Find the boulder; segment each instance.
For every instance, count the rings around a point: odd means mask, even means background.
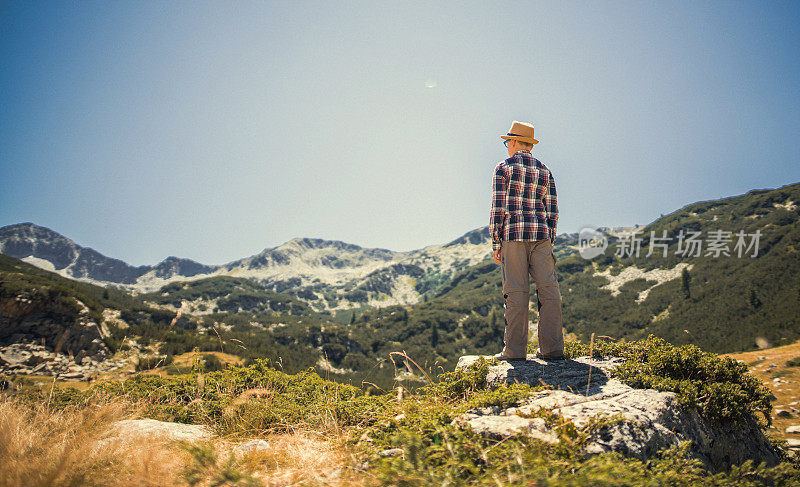
[[[663,449],[687,440],[692,442],[691,453],[711,471],[721,471],[750,459],[770,465],[778,464],[780,456],[753,418],[742,423],[719,423],[706,420],[696,409],[679,405],[676,393],[645,389],[634,389],[614,377],[614,368],[624,360],[617,357],[596,358],[584,357],[546,362],[530,354],[526,361],[501,361],[489,367],[486,386],[491,388],[516,382],[552,386],[552,390],[538,391],[512,408],[493,407],[473,409],[456,418],[454,422],[484,434],[500,438],[520,434],[529,435],[550,443],[558,442],[558,435],[548,429],[543,418],[529,416],[544,407],[571,421],[579,428],[587,425],[592,418],[615,416],[615,420],[594,430],[584,448],[588,455],[612,451],[642,459],[650,458]],[[455,368],[467,367],[478,360],[480,356],[462,356]]]
[[[242,443],[235,446],[233,451],[238,454],[244,454],[252,452],[263,451],[269,449],[269,443],[262,439],[253,439]]]
[[[0,315],[0,373],[57,375],[75,371],[75,366],[86,365],[96,366],[98,372],[104,372],[116,367],[107,359],[112,355],[100,336],[99,329],[95,323],[82,319],[75,323],[60,324],[52,322],[38,314],[22,318],[12,323],[7,316]],[[61,378],[73,379],[82,377],[65,376]]]
[[[74,300],[74,306],[67,305],[65,301],[37,293],[23,291],[20,295],[0,298],[0,347],[17,344],[31,344],[40,345],[51,353],[71,353],[75,356],[81,355],[78,360],[86,356],[101,360],[109,356],[110,351],[103,341],[101,327],[92,320],[88,308],[78,300]],[[20,358],[9,354],[10,350],[3,350],[3,355],[7,355],[17,364]],[[0,366],[8,366],[8,361],[4,359]],[[35,366],[38,362],[25,364]]]
[[[144,437],[171,440],[190,441],[190,442],[210,439],[213,434],[212,429],[205,425],[197,425],[169,422],[164,422],[151,419],[140,419],[136,420],[123,420],[113,423],[109,429],[108,433],[109,437],[124,439],[135,439]]]

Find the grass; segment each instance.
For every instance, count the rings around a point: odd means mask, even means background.
[[[21,394],[8,401],[12,409],[24,404],[32,412],[43,406],[41,419],[22,422],[46,425],[50,414],[54,419],[70,413],[76,425],[48,440],[41,426],[40,442],[63,445],[61,438],[82,437],[76,449],[87,453],[99,435],[81,433],[103,429],[91,426],[134,414],[164,420],[209,424],[218,434],[212,443],[180,447],[167,444],[154,448],[151,454],[170,453],[170,461],[145,473],[139,464],[114,456],[71,455],[64,449],[68,474],[58,477],[53,485],[76,485],[60,479],[90,478],[86,472],[97,473],[100,485],[107,481],[111,466],[133,479],[139,475],[173,485],[699,485],[792,485],[800,482],[800,465],[786,459],[776,467],[747,463],[713,475],[690,456],[688,442],[668,449],[645,461],[613,454],[583,455],[582,447],[591,435],[616,420],[612,417],[598,417],[581,429],[546,408],[532,413],[548,423],[560,441],[553,445],[522,434],[500,440],[478,434],[458,421],[459,414],[476,407],[514,405],[541,387],[516,384],[489,390],[484,385],[490,362],[479,360],[469,368],[440,374],[427,385],[413,392],[394,390],[377,396],[355,387],[325,380],[310,369],[291,376],[275,369],[269,361],[259,360],[254,365],[213,372],[173,376],[137,375],[130,378],[97,384],[85,391],[56,389],[44,407],[42,393]],[[686,404],[694,404],[702,414],[720,421],[738,421],[761,414],[769,418],[770,404],[743,364],[687,347],[676,347],[652,337],[638,342],[613,342],[596,338],[590,345],[570,341],[567,354],[617,355],[625,358],[619,377],[632,383],[675,391]],[[26,477],[40,475],[58,454],[41,455],[15,447],[14,456],[32,459],[15,467],[17,481],[5,485],[24,485]],[[232,456],[235,445],[250,438],[263,438],[269,446],[263,450]],[[1,418],[3,431],[20,427],[9,414]],[[109,411],[96,420],[90,420],[105,409],[96,405],[108,404]]]
[[[168,485],[175,480],[178,466],[189,458],[173,447],[143,441],[127,444],[117,441],[107,441],[100,448],[98,441],[102,439],[108,426],[112,421],[129,417],[131,408],[122,401],[111,401],[60,408],[13,399],[0,401],[0,464],[2,468],[0,486],[73,486],[106,485],[132,486],[145,485]]]
[[[295,427],[286,432],[262,435],[268,446],[264,449],[238,453],[235,448],[242,442],[226,437],[217,437],[213,442],[185,443],[133,436],[109,437],[109,428],[113,422],[141,415],[142,407],[120,400],[102,399],[60,407],[8,396],[0,400],[0,487],[93,486],[234,485],[238,486],[311,484],[316,485],[360,485],[358,470],[352,468],[353,457],[343,437]]]

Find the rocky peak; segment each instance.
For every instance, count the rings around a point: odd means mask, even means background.
[[[152,268],[156,276],[160,278],[168,278],[177,275],[189,277],[200,274],[211,273],[216,269],[211,266],[204,265],[193,260],[170,256]]]
[[[22,223],[10,225],[0,228],[0,236],[7,236],[5,235],[15,236],[19,238],[24,238],[55,241],[56,240],[62,240],[67,243],[74,244],[73,242],[60,234],[48,228],[37,225],[31,222]]]
[[[71,240],[47,228],[27,222],[0,228],[0,251],[5,254],[17,258],[34,257],[51,262],[56,269],[62,269],[73,263],[79,254],[81,248]]]
[[[444,247],[450,247],[455,245],[466,244],[477,245],[489,242],[491,238],[491,236],[489,225],[473,230],[450,242],[444,245]]]
[[[316,238],[295,238],[271,250],[288,253],[305,254],[310,251],[330,251],[339,254],[343,253],[355,254],[373,257],[383,257],[388,260],[394,257],[397,253],[386,249],[374,248],[367,248],[337,240],[328,240]]]

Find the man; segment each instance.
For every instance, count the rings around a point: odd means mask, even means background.
[[[495,166],[493,178],[493,193],[490,220],[494,261],[501,264],[505,314],[504,350],[496,358],[511,360],[525,360],[527,356],[530,286],[529,275],[533,277],[540,305],[538,329],[539,348],[536,352],[536,357],[548,360],[563,359],[564,346],[561,311],[561,296],[555,268],[556,260],[553,251],[558,213],[556,189],[553,176],[548,167],[532,156],[531,150],[539,141],[534,138],[534,126],[514,120],[508,133],[501,137],[508,150],[509,157]]]

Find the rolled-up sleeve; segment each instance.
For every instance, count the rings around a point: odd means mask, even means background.
[[[501,165],[496,166],[493,174],[492,189],[492,197],[490,217],[490,228],[492,240],[492,251],[500,249],[503,235],[503,227],[506,211],[506,179]]]
[[[545,208],[546,212],[547,224],[550,230],[551,240],[555,240],[558,217],[558,206],[556,188],[554,178],[550,171],[548,184],[544,199]]]

